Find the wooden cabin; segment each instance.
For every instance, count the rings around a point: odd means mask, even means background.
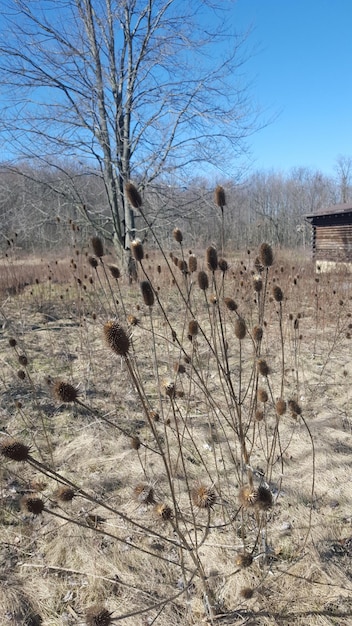
[[[345,269],[352,272],[352,203],[333,205],[321,211],[311,214],[305,216],[312,226],[313,230],[312,235],[312,246],[313,258],[315,262],[317,271],[328,271],[334,269]]]

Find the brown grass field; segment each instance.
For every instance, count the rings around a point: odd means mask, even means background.
[[[352,624],[352,519],[350,477],[352,458],[351,380],[352,288],[348,273],[316,274],[307,254],[274,250],[273,264],[268,248],[225,254],[226,265],[214,249],[198,250],[193,257],[177,231],[170,251],[155,251],[135,245],[139,279],[131,284],[122,269],[118,278],[113,254],[94,256],[97,244],[75,249],[73,258],[20,258],[11,248],[1,261],[0,278],[1,301],[0,512],[1,540],[0,624],[34,626],[131,624],[137,626],[218,625],[305,625]]]

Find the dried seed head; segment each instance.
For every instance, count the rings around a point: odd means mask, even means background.
[[[218,207],[222,208],[227,205],[226,204],[226,200],[224,188],[220,185],[218,185],[215,190],[214,198],[215,202],[215,203]]]
[[[131,252],[133,257],[137,262],[141,262],[143,260],[144,256],[144,252],[142,242],[138,239],[131,241]]]
[[[56,499],[62,502],[71,502],[75,495],[75,491],[70,487],[66,486],[61,486],[55,491],[54,495]]]
[[[162,393],[167,397],[171,398],[175,398],[176,394],[176,392],[175,383],[171,380],[167,379],[167,380],[162,381],[161,388]]]
[[[24,370],[18,370],[17,372],[17,376],[20,380],[24,380],[26,378],[26,374]]]
[[[150,419],[154,421],[154,422],[158,422],[160,418],[160,416],[158,412],[152,410],[152,411],[149,412],[149,415]]]
[[[207,266],[210,271],[215,272],[218,267],[218,260],[217,251],[215,247],[213,246],[209,246],[206,251],[206,258]]]
[[[15,338],[10,338],[9,341],[9,346],[13,348],[17,345],[17,342]]]
[[[78,396],[78,391],[74,386],[69,383],[65,382],[61,380],[55,382],[53,389],[53,393],[56,399],[62,402],[68,403],[77,401]]]
[[[21,461],[26,461],[29,456],[30,447],[16,440],[9,437],[3,438],[0,443],[0,454],[9,459],[20,462]]]
[[[32,495],[28,495],[21,499],[21,508],[25,511],[30,513],[34,515],[38,515],[42,513],[44,508],[44,503],[42,499]]]
[[[19,354],[18,359],[19,364],[25,367],[28,365],[28,357],[27,359],[26,355],[20,355]]]
[[[96,237],[92,237],[91,242],[94,253],[96,257],[100,258],[104,256],[104,250],[102,241],[100,237],[94,236]]]
[[[220,269],[224,274],[229,268],[227,261],[225,259],[221,258],[218,262],[219,269]]]
[[[216,501],[216,494],[213,488],[207,486],[203,484],[199,484],[193,488],[191,492],[192,501],[194,505],[200,508],[204,509],[208,509],[212,508]]]
[[[241,568],[245,568],[249,567],[252,563],[253,561],[253,557],[251,554],[244,551],[245,552],[238,553],[236,557],[236,565],[240,567]]]
[[[183,240],[183,236],[181,231],[179,228],[175,228],[173,231],[173,236],[176,242],[180,243],[181,244]]]
[[[258,326],[255,326],[252,332],[254,341],[258,342],[262,340],[263,335],[263,331],[262,327]]]
[[[137,501],[142,504],[155,504],[154,489],[149,485],[145,483],[140,483],[135,486],[134,491],[134,496]]]
[[[248,484],[246,484],[240,487],[238,498],[239,498],[240,505],[245,508],[247,508],[253,506],[254,501],[255,497],[255,490]]]
[[[245,338],[246,334],[246,326],[245,322],[243,318],[239,317],[235,321],[234,329],[235,335],[239,340],[241,340]]]
[[[254,291],[258,293],[262,291],[263,286],[263,282],[261,277],[259,276],[255,276],[253,279],[253,285]]]
[[[131,205],[134,209],[139,209],[142,205],[142,200],[141,196],[139,192],[133,183],[129,182],[125,184],[125,189],[127,196],[127,197]]]
[[[89,608],[86,612],[86,626],[109,626],[112,624],[111,613],[106,609],[100,605],[94,605]]]
[[[109,265],[108,267],[111,274],[114,279],[119,279],[121,275],[119,268],[115,265]]]
[[[91,267],[95,269],[96,269],[98,265],[98,261],[96,257],[92,256],[89,256],[88,258],[88,262]]]
[[[161,518],[162,520],[167,521],[172,519],[173,517],[173,512],[171,508],[171,507],[166,504],[162,503],[159,503],[155,506],[154,510],[157,516]]]
[[[197,321],[195,320],[191,320],[189,323],[189,335],[191,335],[193,337],[197,335],[198,334],[199,326]]]
[[[281,415],[285,414],[286,410],[286,402],[281,398],[279,398],[276,403],[275,407],[276,409],[276,413],[281,416]]]
[[[174,365],[174,369],[175,373],[179,374],[183,374],[186,372],[186,368],[185,367],[182,363],[178,362],[177,361]]]
[[[301,407],[298,404],[295,399],[292,399],[288,401],[288,407],[293,415],[301,415],[302,411]]]
[[[104,324],[104,328],[103,330],[106,341],[108,345],[114,352],[120,356],[126,357],[129,351],[130,345],[130,340],[128,335],[121,325],[118,322],[110,320]]]
[[[209,283],[208,276],[205,271],[199,271],[198,274],[198,284],[200,289],[204,291],[209,288]]]
[[[255,418],[258,422],[263,420],[264,418],[264,412],[262,410],[258,409],[255,412]]]
[[[240,590],[240,596],[245,599],[250,599],[253,597],[254,593],[253,589],[249,587],[245,587]]]
[[[269,375],[270,371],[270,369],[265,359],[259,359],[257,362],[257,367],[259,374],[265,377],[266,377]]]
[[[273,500],[271,491],[267,488],[263,486],[258,486],[260,487],[256,490],[256,494],[255,502],[254,504],[257,509],[262,510],[266,510],[272,507],[273,505]]]
[[[259,388],[258,391],[257,396],[259,401],[263,403],[266,403],[268,400],[268,394],[266,390],[262,388]]]
[[[194,273],[197,269],[197,257],[193,254],[192,253],[189,257],[188,262],[188,266],[190,273]]]
[[[277,302],[281,302],[283,299],[283,293],[281,288],[277,285],[276,284],[273,288],[273,296],[275,301]]]
[[[140,283],[140,286],[144,302],[147,306],[152,307],[154,304],[154,292],[151,285],[149,281],[145,280]]]
[[[262,243],[260,247],[259,254],[260,261],[263,266],[265,267],[269,267],[273,265],[273,253],[272,249],[270,245],[266,243]]]
[[[231,311],[236,311],[237,309],[238,308],[236,303],[232,298],[226,297],[224,300],[224,302],[227,308]]]
[[[139,437],[137,436],[135,436],[131,438],[131,448],[135,450],[138,450],[141,446],[141,442]]]
[[[217,294],[212,294],[209,299],[209,300],[211,304],[216,305],[218,303],[218,299],[216,295]]]
[[[131,314],[130,313],[127,317],[128,324],[132,326],[136,326],[140,324],[140,320],[135,316]]]
[[[177,265],[180,270],[183,274],[188,274],[188,266],[186,261],[182,259],[178,259]]]

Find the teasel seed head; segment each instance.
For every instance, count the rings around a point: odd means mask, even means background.
[[[269,375],[270,371],[270,369],[265,359],[259,359],[257,362],[257,367],[259,374],[265,377],[266,377]]]
[[[216,294],[212,294],[209,299],[209,300],[212,305],[216,305],[218,303],[218,299]]]
[[[142,199],[140,193],[132,182],[128,182],[125,186],[125,189],[127,197],[131,205],[134,209],[139,209],[142,205]]]
[[[6,458],[19,462],[28,460],[30,448],[26,445],[19,441],[11,438],[7,437],[0,441],[0,454]]]
[[[130,326],[137,326],[140,324],[140,320],[135,316],[133,314],[129,314],[127,317],[127,321]]]
[[[192,501],[194,505],[202,509],[211,509],[216,501],[216,494],[214,489],[201,483],[200,483],[194,487],[191,492]]]
[[[93,256],[89,256],[88,258],[88,262],[91,267],[95,269],[98,267],[98,262],[97,258]]]
[[[172,519],[173,517],[173,512],[171,508],[171,507],[164,503],[159,503],[155,505],[154,510],[157,516],[163,520],[164,521],[168,521]]]
[[[162,380],[161,389],[163,395],[172,399],[176,397],[176,389],[175,384],[172,380],[168,379],[163,381]]]
[[[253,279],[253,286],[254,290],[256,293],[260,293],[262,290],[263,286],[263,282],[261,276],[255,276]]]
[[[177,265],[180,271],[184,274],[188,274],[188,266],[186,261],[182,259],[178,259],[178,261]]]
[[[101,605],[94,605],[87,609],[85,618],[87,626],[109,626],[112,624],[111,613]]]
[[[232,298],[228,297],[226,297],[225,299],[224,297],[224,302],[227,308],[231,311],[236,311],[238,307],[236,303]]]
[[[254,594],[254,592],[252,588],[248,587],[245,587],[240,590],[240,595],[242,598],[247,600],[252,598]]]
[[[30,495],[26,495],[21,500],[21,508],[25,511],[30,513],[34,515],[39,515],[43,512],[44,506],[44,501],[40,498]]]
[[[263,330],[261,326],[255,325],[252,332],[254,341],[258,342],[262,340],[263,334]]]
[[[246,334],[246,326],[245,322],[243,318],[239,317],[235,321],[234,329],[235,335],[239,340],[243,340],[245,338]]]
[[[78,397],[78,390],[71,384],[61,380],[57,380],[54,385],[53,389],[53,393],[56,399],[61,402],[68,403],[75,402]]]
[[[75,496],[75,492],[71,487],[67,486],[61,486],[55,491],[54,495],[55,499],[60,501],[63,502],[71,502]]]
[[[281,398],[279,398],[276,402],[275,406],[276,412],[280,416],[285,414],[286,410],[286,402]]]
[[[283,298],[283,293],[281,288],[277,285],[276,284],[273,288],[273,296],[275,301],[278,302],[282,302]]]
[[[144,251],[142,242],[138,239],[136,239],[131,242],[131,252],[133,257],[137,262],[141,262],[143,260],[144,256]]]
[[[202,270],[198,272],[198,282],[199,288],[203,291],[207,290],[209,286],[209,283],[208,276],[205,271]]]
[[[255,489],[248,484],[244,484],[246,485],[241,486],[239,491],[239,495],[238,496],[240,504],[243,508],[247,508],[253,506],[254,501],[255,497]]]
[[[294,416],[301,415],[302,411],[301,407],[298,404],[296,400],[292,399],[288,401],[288,407],[291,412]]]
[[[257,409],[256,408],[255,414],[255,418],[257,422],[263,421],[264,417],[264,413],[263,410]]]
[[[154,304],[154,292],[151,285],[149,281],[145,280],[140,283],[140,286],[144,302],[148,307],[152,307]]]
[[[18,356],[18,360],[19,364],[25,367],[28,365],[28,360],[27,356],[22,354]]]
[[[131,438],[131,448],[138,451],[141,446],[141,442],[139,437],[137,436],[135,436]]]
[[[259,401],[263,403],[266,403],[268,400],[268,394],[266,390],[262,388],[259,388],[258,391],[257,396]]]
[[[183,374],[186,372],[186,368],[185,367],[182,363],[178,362],[177,361],[174,365],[174,369],[175,373],[179,374]]]
[[[152,421],[157,422],[160,420],[160,416],[158,412],[157,411],[152,410],[149,412],[149,416]]]
[[[206,253],[206,258],[207,266],[210,271],[215,272],[218,267],[218,258],[217,251],[215,247],[211,245],[207,248]]]
[[[224,273],[229,270],[229,266],[226,260],[222,258],[220,260],[219,258],[218,265],[219,269]]]
[[[104,324],[103,330],[106,342],[109,347],[118,355],[123,357],[127,357],[130,347],[130,339],[128,335],[121,325],[116,321],[110,320]]]
[[[273,506],[273,500],[271,491],[267,488],[261,485],[256,491],[256,496],[254,505],[258,509],[263,511],[267,510]]]
[[[240,567],[241,568],[248,568],[246,567],[252,566],[251,565],[253,561],[253,556],[249,553],[245,551],[242,552],[237,554],[236,559],[236,565]]]
[[[193,319],[189,323],[189,335],[191,335],[193,337],[197,335],[198,334],[199,326],[197,321]]]
[[[17,373],[17,377],[21,380],[25,380],[26,376],[26,374],[24,370],[18,370]]]
[[[193,273],[197,271],[197,257],[193,254],[192,254],[189,256],[188,263],[189,272],[192,273]]]
[[[115,265],[112,264],[108,266],[108,268],[112,277],[117,280],[118,279],[120,278],[121,274],[120,269]]]
[[[220,185],[218,185],[215,190],[214,197],[215,203],[219,208],[223,208],[226,204],[226,198],[224,188]]]
[[[262,243],[260,247],[259,254],[260,261],[264,267],[269,267],[273,265],[273,254],[272,247],[267,243]]]
[[[16,347],[17,343],[16,339],[14,338],[10,338],[9,341],[9,346],[13,348]]]
[[[94,253],[96,257],[100,258],[104,256],[104,250],[102,241],[100,237],[96,236],[92,237],[91,242]]]
[[[134,496],[137,501],[141,504],[151,505],[155,504],[154,491],[153,487],[145,483],[140,483],[135,486],[134,491]]]
[[[174,228],[173,232],[173,236],[176,242],[181,244],[183,240],[183,238],[182,231],[178,228]]]

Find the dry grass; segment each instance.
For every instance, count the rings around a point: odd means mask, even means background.
[[[8,435],[30,446],[29,462],[1,457],[1,566],[0,609],[3,624],[49,625],[89,623],[88,608],[98,604],[122,624],[172,626],[210,623],[266,625],[351,624],[351,505],[348,473],[351,461],[350,377],[351,289],[345,274],[315,276],[309,260],[276,253],[268,270],[256,266],[257,251],[244,252],[239,259],[226,258],[230,268],[225,272],[208,270],[209,253],[197,251],[198,271],[185,276],[183,263],[189,254],[175,238],[172,258],[146,249],[138,268],[138,282],[130,285],[124,273],[116,280],[107,268],[115,259],[102,257],[95,268],[85,253],[53,266],[50,281],[42,271],[39,282],[8,292],[2,310],[3,326],[0,338],[2,360],[1,443]],[[103,325],[116,318],[130,339],[120,354],[105,342]],[[16,266],[15,285],[27,283],[27,267],[19,266],[14,256],[3,265],[7,281]],[[43,499],[44,513],[33,516],[22,499],[29,495]],[[139,284],[143,279],[154,286],[154,306],[145,305]],[[59,399],[57,380],[69,383],[79,394]],[[199,269],[208,272],[209,288],[202,292],[196,279]],[[274,410],[279,397],[292,402],[281,416]],[[59,496],[64,483],[75,493],[67,502]],[[263,340],[253,341],[252,330],[257,324],[263,329]],[[262,292],[252,283],[259,271],[263,285]],[[225,297],[237,302],[236,311],[226,306]],[[245,338],[238,328],[239,317],[245,321]],[[278,296],[277,285],[283,290],[283,301]]]

